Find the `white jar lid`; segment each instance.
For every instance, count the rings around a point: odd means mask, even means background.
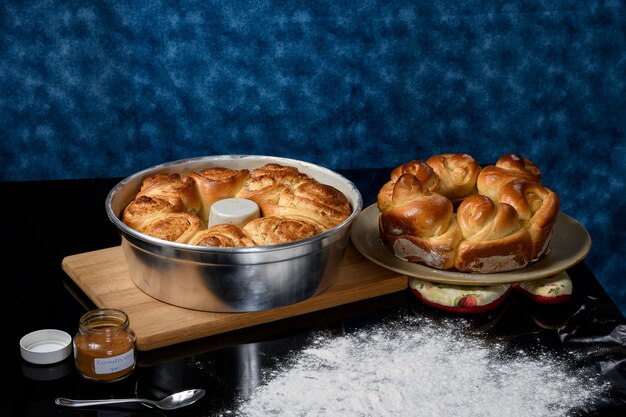
[[[24,360],[34,364],[52,364],[62,361],[70,355],[72,351],[72,338],[68,333],[54,329],[43,329],[29,333],[21,338],[20,343],[21,355]]]
[[[208,224],[209,227],[219,224],[233,224],[239,227],[245,226],[248,222],[257,218],[260,216],[259,206],[252,200],[241,198],[226,198],[216,202],[211,206]]]

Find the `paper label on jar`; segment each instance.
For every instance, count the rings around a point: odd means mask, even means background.
[[[135,361],[134,356],[134,350],[132,349],[127,352],[113,357],[105,358],[94,358],[94,369],[96,374],[110,374],[114,373],[119,372],[130,367],[134,365]]]

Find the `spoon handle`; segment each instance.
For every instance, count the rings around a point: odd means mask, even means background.
[[[60,397],[55,399],[55,404],[62,406],[71,407],[85,407],[101,405],[119,404],[128,403],[140,403],[144,404],[148,406],[153,406],[157,402],[150,400],[137,398],[115,399],[84,400],[80,400],[64,398]]]

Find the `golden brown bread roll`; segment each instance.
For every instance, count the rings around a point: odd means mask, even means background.
[[[227,198],[233,198],[242,188],[250,176],[249,170],[245,169],[237,170],[221,167],[209,167],[188,173],[188,178],[193,180],[197,188],[201,204],[198,214],[204,223],[207,225],[211,207],[216,201]]]
[[[253,240],[255,244],[260,246],[273,245],[292,242],[314,236],[322,232],[323,228],[308,218],[298,217],[277,217],[272,216],[268,217],[260,217],[248,223],[243,227],[243,231]]]
[[[414,175],[420,182],[421,186],[429,191],[436,192],[440,191],[440,178],[436,174],[432,167],[425,162],[416,160],[412,160],[393,169],[390,176],[392,182],[396,182],[401,175],[408,173]]]
[[[238,193],[237,197],[245,198],[249,198],[248,194],[253,195],[257,192],[262,192],[269,187],[275,186],[279,186],[292,188],[296,186],[301,182],[310,180],[310,177],[300,172],[297,168],[289,166],[285,166],[275,163],[268,163],[261,167],[254,169],[251,174],[249,179],[244,186]]]
[[[424,189],[416,177],[411,174],[403,174],[396,180],[391,196],[391,200],[387,208],[383,210],[379,218],[379,233],[384,244],[393,251],[395,255],[410,262],[420,262],[438,269],[449,269],[453,267],[456,248],[462,239],[462,235],[455,217],[451,201],[442,195]]]
[[[273,163],[269,163],[253,170],[249,179],[236,196],[238,198],[246,198],[256,202],[259,205],[262,215],[264,215],[264,207],[267,205],[275,204],[281,192],[287,189],[294,188],[302,182],[311,180],[308,176],[299,172],[298,168]]]
[[[540,184],[521,179],[511,181],[504,186],[500,193],[500,202],[508,204],[515,208],[524,228],[528,230],[533,243],[532,260],[538,259],[547,253],[552,234],[553,228],[560,210],[560,199],[556,193]]]
[[[471,156],[466,154],[450,154],[434,155],[427,159],[426,164],[432,167],[437,176],[440,180],[440,188],[439,193],[451,199],[456,206],[459,200],[477,193],[476,181],[481,170],[481,168],[477,161]]]
[[[377,195],[377,204],[380,209],[383,210],[387,209],[391,204],[394,185],[403,174],[412,174],[417,178],[421,185],[421,187],[433,192],[438,192],[440,188],[440,182],[439,178],[431,167],[422,161],[413,160],[397,167],[391,172],[390,179],[379,191]]]
[[[457,209],[457,219],[463,238],[459,245],[454,264],[454,268],[464,272],[489,273],[507,271],[525,267],[532,260],[532,244],[530,234],[522,225],[514,208],[508,204],[495,202],[483,195],[472,195],[463,201]]]
[[[264,216],[281,216],[285,217],[296,216],[305,217],[315,221],[323,226],[325,231],[338,225],[350,216],[351,212],[350,204],[346,197],[340,192],[331,186],[319,183],[316,181],[309,180],[301,183],[293,189],[285,188],[278,194],[276,200],[266,199],[262,202],[260,208]]]
[[[140,226],[138,230],[140,232],[153,237],[169,241],[181,243],[187,243],[196,233],[205,227],[199,217],[194,213],[185,212],[183,213],[158,213],[148,216],[144,222]]]
[[[490,165],[483,167],[477,179],[477,187],[478,193],[490,197],[493,201],[498,201],[500,193],[503,187],[509,182],[516,179],[525,179],[529,181],[541,183],[541,171],[535,164],[528,159],[518,154],[510,153],[499,158],[495,165]]]
[[[351,204],[345,195],[330,185],[320,183],[304,174],[300,173],[296,168],[283,166],[276,164],[267,164],[252,171],[250,179],[237,195],[238,198],[247,198],[256,202],[259,206],[262,217],[272,217],[281,216],[285,217],[296,216],[306,217],[323,225],[323,229],[327,230],[338,225],[348,218],[352,211]]]
[[[175,198],[165,199],[157,197],[153,197],[146,195],[140,195],[128,204],[125,208],[122,215],[122,221],[128,226],[134,229],[138,230],[148,217],[151,215],[159,213],[177,213],[184,212],[187,210],[180,198]]]
[[[250,247],[255,245],[253,240],[248,237],[239,227],[232,224],[219,224],[208,228],[201,230],[192,236],[190,240],[187,243],[191,245],[218,247]]]
[[[541,183],[541,171],[538,166],[527,158],[519,154],[513,153],[508,153],[499,158],[496,162],[495,166],[502,169],[515,172],[515,176],[518,178],[523,178]]]
[[[188,211],[198,212],[201,206],[201,201],[194,182],[188,177],[182,177],[176,172],[171,174],[155,174],[145,178],[136,197],[144,196],[157,197],[166,200],[173,206],[179,206],[181,202],[186,207]]]

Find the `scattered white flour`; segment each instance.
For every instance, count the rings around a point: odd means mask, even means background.
[[[590,404],[605,390],[592,375],[576,375],[567,365],[568,359],[548,353],[505,352],[505,345],[473,337],[460,324],[435,322],[426,318],[411,318],[401,323],[383,325],[353,334],[333,336],[321,334],[305,349],[295,355],[284,368],[265,376],[266,382],[249,397],[240,401],[237,409],[224,412],[222,416],[260,417],[265,416],[339,416],[346,417],[425,416],[443,416],[552,417],[568,415],[568,411]]]

